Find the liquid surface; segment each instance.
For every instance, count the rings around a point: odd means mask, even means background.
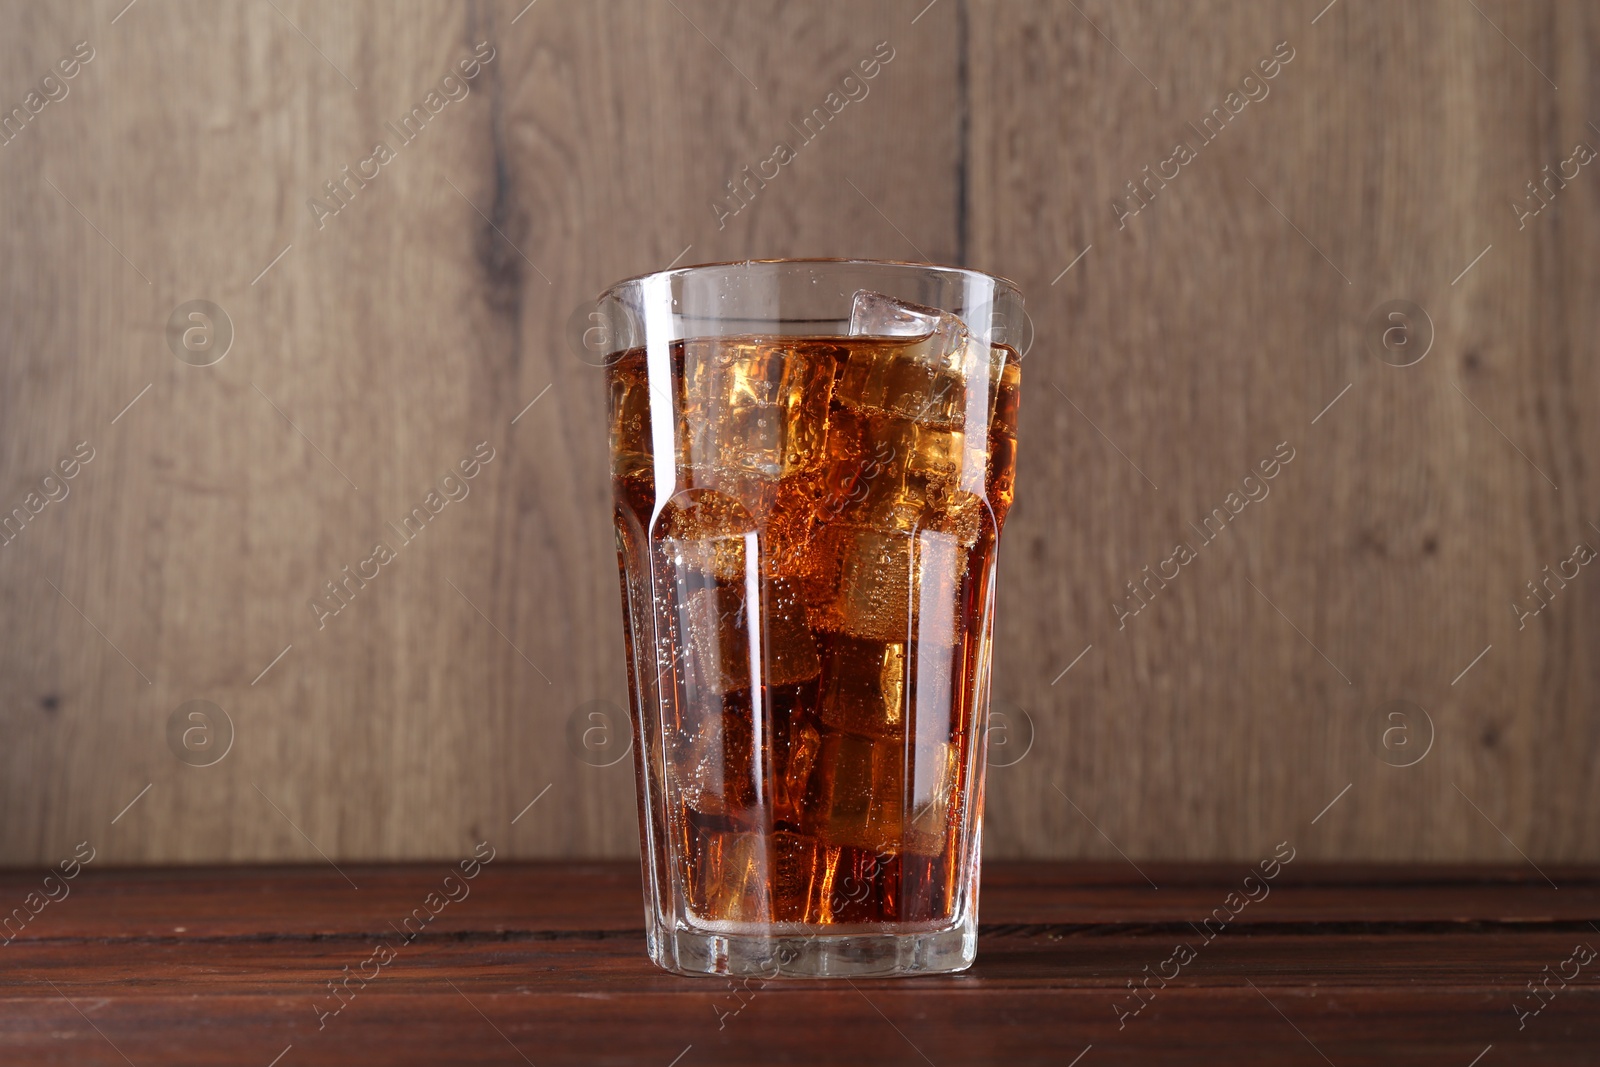
[[[674,342],[653,367],[643,348],[621,354],[608,368],[619,553],[641,772],[641,801],[660,907],[706,929],[948,922],[956,906],[961,872],[972,863],[980,811],[965,802],[982,770],[974,740],[986,712],[994,547],[1012,498],[1019,370],[1013,350],[969,343],[963,333],[907,337],[727,337]]]

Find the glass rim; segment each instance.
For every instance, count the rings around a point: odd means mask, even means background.
[[[600,292],[596,298],[597,303],[613,296],[626,287],[659,278],[667,278],[719,267],[800,265],[806,264],[901,268],[970,279],[988,280],[1009,291],[1019,300],[1024,299],[1020,286],[1011,279],[1004,276],[971,268],[927,262],[843,257],[781,257],[775,258],[705,262],[638,274],[613,283]]]

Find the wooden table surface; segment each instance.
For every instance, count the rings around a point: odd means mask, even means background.
[[[1600,870],[1512,868],[1285,867],[1208,942],[1193,925],[1217,908],[1239,907],[1247,866],[1143,866],[1153,886],[1129,865],[991,864],[985,868],[979,960],[967,974],[942,978],[753,984],[735,994],[726,979],[677,977],[657,970],[645,957],[637,866],[630,864],[514,864],[492,862],[408,944],[394,928],[444,884],[445,864],[331,868],[86,869],[0,948],[0,1064],[278,1064],[635,1064],[688,1067],[717,1063],[1038,1064],[1438,1064],[1456,1067],[1600,1062]],[[42,872],[0,873],[0,902],[22,906],[43,883]],[[328,989],[348,969],[373,976],[342,1003]],[[1129,981],[1176,968],[1179,976],[1134,999]],[[369,963],[380,941],[394,950],[386,965]]]

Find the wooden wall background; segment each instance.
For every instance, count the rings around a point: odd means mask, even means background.
[[[995,672],[1011,746],[989,777],[989,855],[1258,859],[1283,840],[1320,859],[1600,860],[1600,569],[1586,567],[1520,630],[1512,604],[1581,542],[1600,549],[1596,422],[1600,168],[1589,164],[1518,225],[1527,184],[1600,139],[1600,13],[1585,3],[1327,2],[733,4],[670,0],[329,5],[101,0],[0,8],[0,106],[12,109],[81,40],[95,56],[0,154],[0,490],[11,509],[80,441],[95,457],[0,553],[0,863],[55,863],[86,838],[113,863],[454,857],[485,837],[518,856],[624,856],[637,848],[631,763],[570,743],[590,701],[626,702],[599,379],[565,344],[568,313],[611,280],[673,263],[803,254],[932,259],[1003,272],[1027,293],[1037,340],[1026,365],[1018,503],[1005,536]],[[470,488],[321,630],[307,602],[483,440],[496,454]],[[305,204],[483,40],[496,50],[482,74],[322,229]],[[711,204],[885,40],[895,58],[747,208],[720,228]],[[1269,488],[1120,630],[1114,605],[1283,441],[1294,453]],[[1145,208],[1119,225],[1113,205],[1282,41],[1294,58]],[[177,361],[164,333],[174,307],[202,297],[224,308],[235,332],[227,357],[207,368]],[[168,718],[191,699],[214,702],[234,725],[227,756],[207,767],[181,763],[168,743]],[[1422,306],[1434,336],[1422,362],[1398,369],[1373,355],[1373,308],[1394,299]]]

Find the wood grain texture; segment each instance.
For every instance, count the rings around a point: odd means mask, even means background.
[[[989,774],[989,855],[1255,859],[1286,836],[1316,859],[1600,861],[1597,688],[1600,581],[1586,568],[1521,630],[1510,605],[1582,540],[1600,548],[1594,479],[1597,177],[1588,165],[1521,229],[1511,203],[1581,140],[1600,147],[1596,13],[1571,3],[1269,4],[705,3],[241,4],[0,4],[0,109],[10,111],[81,40],[96,56],[0,152],[0,508],[12,509],[81,441],[95,458],[0,551],[0,863],[55,863],[86,839],[117,864],[455,856],[487,836],[511,856],[629,856],[637,847],[630,761],[591,767],[569,741],[590,701],[626,704],[599,376],[567,348],[568,314],[610,281],[664,265],[755,256],[847,255],[966,263],[1019,281],[1033,316],[1018,495],[1001,559],[995,695],[1032,718],[1027,757]],[[479,477],[330,618],[308,606],[483,441],[495,451]],[[883,40],[896,57],[744,210],[718,222],[725,184],[764,158]],[[1295,58],[1136,214],[1121,220],[1111,205],[1284,40]],[[1128,593],[1282,441],[1295,451],[1269,488],[1119,629]],[[225,359],[207,368],[175,360],[164,332],[174,307],[201,297],[225,308],[236,335]],[[185,766],[168,749],[168,719],[189,700],[213,701],[232,719],[233,747],[212,767]],[[1399,298],[1425,307],[1436,336],[1419,365],[1388,367],[1369,351],[1373,308]],[[408,145],[386,132],[483,41],[495,57]],[[306,206],[384,139],[396,156],[328,218]],[[1387,736],[1395,699],[1427,710]]]
[[[1019,494],[1004,571],[997,691],[1033,711],[1039,737],[1029,762],[991,777],[988,839],[1008,854],[1130,854],[1198,857],[1249,854],[1275,835],[1299,834],[1350,783],[1350,793],[1307,834],[1307,849],[1322,857],[1560,857],[1592,853],[1597,731],[1593,645],[1600,586],[1583,573],[1520,632],[1510,604],[1580,541],[1595,545],[1594,424],[1580,414],[1594,400],[1592,271],[1598,184],[1575,182],[1521,232],[1508,202],[1580,140],[1593,144],[1592,9],[1569,5],[1276,5],[1082,5],[1083,16],[1001,4],[972,14],[974,128],[973,265],[1005,270],[1029,293],[1036,335],[1019,484],[1049,491]],[[1371,309],[1393,298],[1420,303],[1435,326],[1431,352],[1410,368],[1387,366],[1369,351]],[[1209,543],[1195,527],[1282,441],[1296,458]],[[1285,40],[1295,56],[1208,144],[1192,129]],[[1197,154],[1131,218],[1111,205],[1184,140]],[[1128,592],[1183,542],[1198,555],[1142,607]],[[1425,708],[1433,729],[1411,714],[1409,756],[1390,733],[1392,767],[1378,757],[1395,699]],[[1079,807],[1048,802],[1047,782],[1060,783]],[[1093,650],[1057,683],[1057,673],[1092,642]]]
[[[1590,918],[1600,906],[1600,878],[1594,868],[1551,868],[1559,893],[1522,868],[1281,867],[1269,890],[1205,943],[1192,927],[1241,886],[1240,867],[1150,865],[1157,892],[1125,865],[993,864],[985,871],[979,953],[972,970],[949,978],[753,983],[733,994],[726,979],[676,977],[652,967],[645,953],[634,864],[515,865],[497,857],[453,891],[458,897],[407,944],[391,928],[442,885],[443,865],[347,866],[358,892],[327,867],[95,871],[92,866],[0,952],[0,1063],[264,1064],[288,1049],[282,1063],[599,1063],[896,1062],[1065,1064],[1092,1045],[1094,1063],[1297,1062],[1467,1064],[1486,1050],[1505,1062],[1588,1063],[1600,1028],[1600,990],[1585,966],[1565,985],[1553,977],[1542,1010],[1520,1021],[1512,1006],[1538,1003],[1525,988],[1598,939]],[[1134,1015],[1128,985],[1169,958],[1180,942],[1195,956]],[[37,887],[39,874],[0,875],[0,899],[15,900]],[[396,953],[377,973],[361,966],[381,940]],[[349,969],[369,976],[349,982],[342,1010],[328,988]]]

